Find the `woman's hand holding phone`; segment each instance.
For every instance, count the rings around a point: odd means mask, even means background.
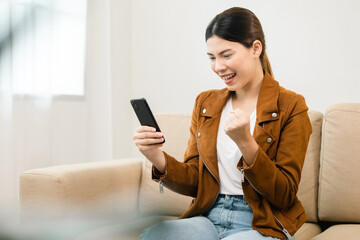
[[[163,153],[160,149],[165,141],[165,139],[147,102],[145,98],[139,99],[131,99],[130,102],[136,114],[141,125],[136,131],[133,138],[135,143],[139,150],[147,159],[151,161],[158,170],[163,173],[165,172],[165,168],[166,162],[165,157]]]
[[[160,172],[165,173],[165,167],[166,161],[163,152],[159,148],[163,146],[164,138],[162,132],[156,132],[155,128],[147,126],[141,126],[137,128],[133,137],[135,144],[138,148],[141,153],[149,160],[153,163],[153,164]]]

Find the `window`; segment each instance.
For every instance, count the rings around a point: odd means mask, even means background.
[[[0,0],[0,90],[11,89],[13,94],[20,95],[76,95],[80,96],[84,95],[85,38],[86,30],[86,0]]]

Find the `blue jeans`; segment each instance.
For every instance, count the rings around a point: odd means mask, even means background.
[[[213,206],[208,212],[203,215],[185,219],[162,221],[146,229],[140,237],[140,240],[189,240],[191,239],[200,240],[279,240],[276,238],[262,235],[257,231],[252,229],[252,219],[253,215],[252,210],[242,195],[224,195],[220,194]]]

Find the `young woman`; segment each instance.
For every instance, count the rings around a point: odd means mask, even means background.
[[[138,128],[134,136],[135,143],[144,156],[153,163],[153,179],[176,192],[195,198],[188,210],[177,220],[160,222],[145,230],[140,239],[147,240],[170,239],[223,240],[293,239],[293,235],[307,219],[303,208],[296,195],[309,138],[312,130],[304,98],[300,95],[283,88],[274,80],[271,68],[265,50],[265,43],[263,31],[260,22],[252,12],[243,8],[231,8],[219,14],[211,21],[206,30],[206,41],[212,70],[224,81],[226,88],[219,90],[211,90],[198,94],[193,111],[189,140],[184,162],[180,162],[161,150],[162,134],[156,133],[154,128],[144,126]]]

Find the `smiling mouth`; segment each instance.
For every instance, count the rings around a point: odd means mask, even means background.
[[[236,76],[236,73],[231,73],[233,74],[228,74],[223,76],[219,76],[225,81],[227,81],[232,78]]]

